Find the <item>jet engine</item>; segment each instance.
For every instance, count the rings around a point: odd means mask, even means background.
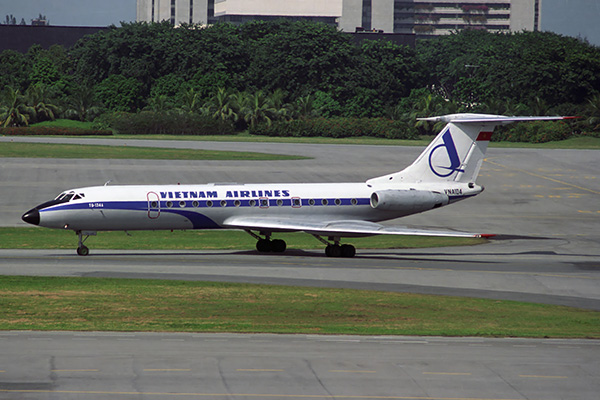
[[[449,200],[448,196],[439,192],[418,190],[395,190],[384,190],[373,192],[370,198],[370,204],[372,208],[384,211],[393,211],[411,213],[420,212],[443,206],[448,204]]]

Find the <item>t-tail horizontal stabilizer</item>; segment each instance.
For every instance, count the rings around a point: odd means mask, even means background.
[[[437,136],[413,163],[402,171],[368,180],[367,183],[371,185],[390,185],[406,183],[435,182],[459,182],[466,183],[475,182],[482,164],[490,140],[495,127],[515,122],[540,120],[549,121],[568,119],[573,117],[538,117],[534,116],[522,117],[512,117],[497,115],[465,113],[425,118],[420,118],[419,120],[431,122],[446,122],[446,125]]]

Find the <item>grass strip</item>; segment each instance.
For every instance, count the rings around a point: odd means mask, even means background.
[[[251,152],[220,151],[189,149],[176,149],[129,146],[125,145],[119,146],[91,145],[61,144],[33,143],[5,142],[0,147],[0,157],[9,158],[29,158],[106,159],[142,159],[165,160],[256,160],[292,160],[307,159],[307,157]]]
[[[97,249],[104,249],[127,250],[131,249],[150,250],[255,250],[256,240],[244,232],[235,230],[190,230],[188,231],[131,231],[128,235],[122,231],[114,232],[98,232],[98,236],[92,236],[86,241],[86,245],[92,250]],[[13,249],[75,249],[77,244],[77,237],[72,231],[38,228],[0,228],[0,248]],[[434,237],[381,235],[372,237],[344,239],[343,243],[351,243],[358,248],[385,249],[394,248],[413,248],[440,247],[462,245],[472,245],[485,243],[487,239],[479,238]],[[324,249],[324,245],[309,235],[301,233],[274,234],[274,238],[285,239],[290,249]]]
[[[434,139],[434,136],[422,136],[421,138],[413,140],[406,140],[366,137],[335,138],[319,137],[271,137],[250,135],[246,133],[235,135],[178,136],[172,135],[116,135],[112,138],[120,139],[135,140],[180,140],[203,141],[230,142],[286,143],[319,144],[360,145],[410,146],[425,147]],[[600,138],[585,136],[580,136],[564,140],[542,143],[504,142],[490,142],[489,147],[496,148],[529,148],[552,149],[581,149],[600,150]]]
[[[116,138],[133,139],[178,140],[207,141],[242,142],[261,142],[294,143],[333,144],[387,145],[416,146],[426,146],[435,136],[424,136],[416,140],[404,140],[368,137],[331,138],[321,137],[271,137],[251,135],[246,131],[235,135],[115,135]],[[566,140],[543,143],[499,142],[491,142],[489,147],[510,148],[537,148],[560,149],[600,149],[600,138],[588,136],[578,136]],[[64,119],[53,121],[47,121],[33,125],[36,126],[69,127],[71,128],[93,129],[94,124],[90,122],[82,122]]]
[[[493,300],[342,289],[332,289],[204,282],[90,278],[64,278],[0,276],[0,330],[132,331],[199,332],[241,332],[325,334],[469,336],[593,338],[600,338],[600,312],[566,307]]]

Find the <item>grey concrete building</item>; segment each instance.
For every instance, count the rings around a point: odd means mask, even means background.
[[[480,29],[495,32],[503,32],[527,30],[539,30],[540,22],[540,13],[542,0],[346,0],[290,0],[283,2],[279,0],[137,0],[137,21],[160,21],[167,20],[176,25],[187,23],[211,24],[219,21],[241,23],[256,19],[266,20],[281,18],[317,21],[335,25],[346,32],[353,32],[359,27],[367,31],[375,30],[390,33],[415,34],[420,37],[443,35],[459,29]]]

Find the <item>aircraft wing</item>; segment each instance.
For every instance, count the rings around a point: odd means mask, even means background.
[[[505,116],[495,115],[477,114],[464,113],[460,114],[454,114],[441,116],[422,118],[417,118],[417,120],[431,122],[464,123],[494,123],[500,125],[516,122],[539,121],[537,120],[546,121],[567,120],[579,118],[577,117],[551,116],[525,116],[521,117],[515,116]]]
[[[372,222],[356,220],[320,221],[310,220],[304,220],[282,217],[259,218],[257,217],[231,217],[224,221],[223,226],[229,228],[282,232],[301,231],[306,233],[324,236],[336,236],[345,237],[379,235],[404,235],[427,236],[472,237],[488,237],[493,235],[452,231],[417,229],[405,227],[386,226]]]

